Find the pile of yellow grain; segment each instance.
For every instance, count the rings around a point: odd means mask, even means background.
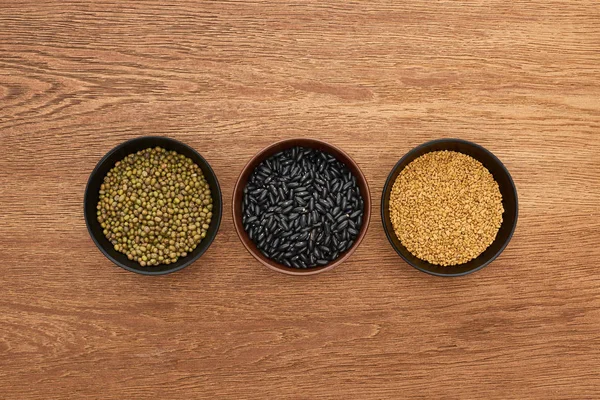
[[[476,258],[492,244],[501,225],[503,212],[502,197],[497,183],[491,174],[479,161],[462,153],[450,151],[437,151],[425,154],[414,160],[404,168],[397,178],[392,189],[389,206],[391,221],[397,236],[404,246],[415,256],[436,265],[448,266],[462,264]]]

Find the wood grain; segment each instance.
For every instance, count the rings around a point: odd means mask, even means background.
[[[600,399],[600,138],[600,4],[594,0],[470,1],[227,1],[195,2],[40,1],[0,0],[0,399],[264,399],[391,399]],[[207,253],[191,267],[167,277],[144,277],[116,268],[101,255],[87,234],[82,213],[83,192],[88,175],[105,152],[126,139],[152,133],[182,140],[202,153],[218,173],[225,200],[225,214],[218,237]],[[353,257],[333,272],[306,278],[283,276],[261,266],[247,254],[234,232],[230,210],[233,185],[242,166],[257,151],[276,140],[295,136],[320,138],[343,148],[360,164],[370,184],[375,205],[369,233]],[[497,154],[513,174],[520,197],[520,219],[513,241],[499,259],[478,273],[454,280],[426,276],[403,263],[387,242],[381,226],[378,203],[384,180],[395,162],[415,145],[438,137],[459,137],[479,143]]]

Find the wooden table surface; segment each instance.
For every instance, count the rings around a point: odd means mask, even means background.
[[[184,1],[168,5],[158,2],[0,0],[0,399],[6,399],[459,399],[599,399],[600,391],[600,6],[597,0],[469,1]],[[163,135],[182,140],[202,153],[218,174],[225,201],[220,233],[207,253],[190,267],[168,276],[150,277],[130,273],[111,264],[94,245],[84,225],[82,201],[87,178],[99,159],[116,144],[140,135]],[[233,185],[243,165],[253,154],[276,140],[293,137],[316,137],[342,147],[359,163],[370,184],[374,203],[369,233],[354,255],[336,270],[310,277],[290,277],[270,271],[248,255],[235,233],[230,212]],[[494,152],[510,170],[518,188],[521,214],[515,236],[505,252],[488,267],[468,277],[446,279],[426,275],[403,263],[386,240],[379,215],[380,194],[389,170],[402,155],[418,144],[441,136],[473,140]]]

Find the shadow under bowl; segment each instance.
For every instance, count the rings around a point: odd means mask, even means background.
[[[215,237],[219,228],[222,214],[222,196],[217,177],[207,161],[197,152],[189,146],[176,140],[165,137],[146,136],[133,139],[120,144],[107,153],[98,163],[90,175],[84,195],[84,216],[89,233],[97,247],[110,261],[126,270],[146,275],[159,275],[166,274],[180,270],[193,263],[209,248]],[[129,259],[123,253],[117,252],[103,233],[103,229],[97,219],[97,208],[100,187],[107,173],[114,167],[116,162],[120,161],[130,154],[157,146],[181,154],[189,158],[200,167],[209,185],[213,202],[213,216],[206,236],[193,251],[186,256],[179,259],[175,263],[143,267],[135,261]]]
[[[495,155],[481,146],[471,142],[459,139],[438,139],[418,146],[409,152],[394,166],[387,179],[382,193],[381,206],[381,214],[384,231],[391,245],[402,258],[409,264],[420,271],[439,276],[453,277],[465,275],[480,270],[499,256],[509,243],[515,230],[518,217],[518,201],[516,187],[507,169]],[[395,234],[390,218],[389,204],[391,191],[396,179],[402,170],[415,159],[427,153],[442,150],[454,151],[469,155],[482,163],[490,172],[498,184],[502,197],[502,203],[504,208],[503,221],[494,241],[485,251],[476,258],[466,263],[453,266],[441,266],[432,264],[418,258],[408,251]]]
[[[296,138],[277,142],[267,147],[254,156],[243,169],[237,181],[234,189],[232,206],[233,210],[233,218],[236,231],[241,241],[251,255],[264,265],[273,270],[290,275],[312,275],[330,270],[341,264],[357,249],[367,232],[370,220],[371,210],[371,201],[369,188],[366,178],[355,161],[347,154],[339,148],[320,140],[305,138]],[[250,177],[257,166],[266,159],[277,153],[298,146],[316,149],[332,155],[338,160],[346,165],[355,177],[364,203],[364,211],[362,225],[357,237],[352,246],[336,259],[325,265],[306,269],[299,269],[286,266],[268,258],[259,251],[254,242],[250,239],[243,226],[242,219],[243,214],[242,210],[243,196],[244,189]]]

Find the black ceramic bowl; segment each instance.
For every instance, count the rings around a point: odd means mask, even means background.
[[[97,246],[106,257],[118,266],[130,271],[147,275],[160,275],[170,273],[184,268],[194,262],[206,251],[213,241],[217,233],[220,224],[222,213],[222,195],[216,175],[208,163],[200,154],[190,147],[176,140],[164,137],[140,137],[120,144],[105,155],[98,163],[89,178],[85,192],[84,201],[84,215],[89,234]],[[174,263],[167,265],[150,266],[142,267],[136,262],[128,259],[124,254],[117,252],[103,234],[103,230],[96,218],[100,187],[107,172],[114,167],[115,163],[130,154],[148,148],[158,146],[168,150],[173,150],[193,160],[201,169],[210,187],[213,201],[213,216],[206,236],[192,252]]]
[[[381,202],[381,210],[383,226],[389,241],[398,254],[408,263],[419,270],[437,276],[462,276],[481,269],[493,261],[506,247],[510,241],[516,227],[518,215],[518,203],[516,187],[507,169],[496,156],[486,149],[474,143],[458,139],[439,139],[418,146],[402,157],[389,174],[383,190]],[[389,201],[392,188],[395,181],[400,172],[411,162],[422,155],[430,152],[446,150],[464,153],[480,161],[490,172],[499,185],[504,209],[503,221],[495,240],[483,253],[476,258],[466,263],[454,266],[439,266],[420,259],[411,254],[402,244],[395,234],[389,215]]]

